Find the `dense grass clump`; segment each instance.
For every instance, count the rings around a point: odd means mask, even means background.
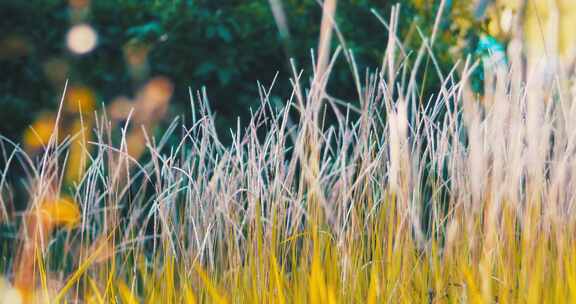
[[[232,145],[220,144],[205,93],[191,94],[193,111],[190,128],[175,120],[163,137],[153,137],[144,130],[138,131],[146,140],[146,156],[137,160],[129,150],[130,134],[122,128],[120,143],[115,142],[113,126],[105,115],[96,113],[92,141],[82,150],[88,166],[67,195],[61,186],[71,141],[53,141],[36,160],[4,140],[6,164],[2,177],[19,165],[26,169],[30,199],[27,211],[14,217],[9,199],[2,200],[0,215],[17,230],[18,244],[2,248],[5,281],[0,283],[0,303],[21,298],[27,303],[215,303],[397,303],[490,302],[555,303],[576,301],[576,267],[575,166],[576,97],[568,76],[533,65],[526,68],[519,54],[508,53],[509,61],[484,64],[484,95],[476,95],[470,88],[470,74],[482,67],[469,61],[459,62],[449,74],[436,70],[442,87],[429,101],[422,100],[417,77],[425,58],[434,63],[434,55],[427,51],[434,39],[425,40],[419,53],[408,55],[394,34],[398,16],[395,10],[389,23],[390,39],[381,68],[361,78],[350,52],[337,50],[331,57],[323,43],[308,86],[294,66],[293,93],[281,107],[269,101],[270,88],[261,86],[261,107],[254,112],[247,128],[234,129]],[[350,66],[358,91],[358,106],[344,104],[325,91],[333,63],[342,53]],[[326,112],[335,117],[334,124],[323,123]],[[10,184],[0,180],[3,193],[9,193]]]

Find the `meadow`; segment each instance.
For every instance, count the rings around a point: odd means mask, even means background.
[[[576,301],[576,224],[575,209],[576,127],[576,91],[571,72],[524,60],[520,48],[509,47],[504,60],[498,52],[480,61],[465,56],[448,71],[440,69],[432,51],[437,27],[422,42],[417,52],[407,52],[396,33],[400,11],[396,5],[387,20],[375,13],[389,33],[381,66],[360,72],[353,53],[344,47],[329,48],[331,36],[342,45],[346,44],[331,25],[332,9],[326,0],[318,52],[311,56],[312,77],[304,80],[301,67],[292,64],[292,92],[280,106],[269,98],[277,79],[259,84],[260,106],[254,110],[247,127],[231,130],[232,145],[220,142],[208,100],[210,91],[190,91],[191,118],[177,117],[162,134],[153,135],[151,126],[138,123],[163,110],[167,101],[163,92],[172,90],[160,80],[163,91],[150,93],[159,101],[148,110],[129,109],[124,123],[113,122],[114,114],[96,109],[90,115],[93,129],[60,139],[56,128],[40,155],[31,156],[19,144],[2,137],[2,152],[7,167],[0,169],[0,192],[11,193],[6,180],[16,166],[27,172],[28,210],[14,217],[8,193],[0,200],[0,218],[17,226],[17,242],[2,247],[0,303],[473,303],[570,303]],[[357,106],[334,97],[325,90],[336,61],[345,61],[357,90]],[[439,80],[439,89],[424,102],[419,80],[426,61]],[[483,74],[481,94],[471,89],[472,75],[480,69]],[[67,178],[74,180],[73,191],[60,191]],[[63,89],[60,113],[65,112],[67,88]],[[87,136],[91,140],[75,141],[77,137]]]

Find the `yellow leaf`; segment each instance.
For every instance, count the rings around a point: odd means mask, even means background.
[[[47,145],[54,131],[55,127],[56,120],[53,114],[43,114],[24,132],[23,136],[23,140],[24,146],[26,151],[30,152],[41,148]]]
[[[79,113],[83,115],[86,114],[90,114],[95,108],[95,97],[93,91],[87,87],[81,86],[72,86],[66,94],[64,106],[64,110],[69,113]]]
[[[58,199],[54,200],[47,200],[42,203],[39,208],[43,222],[43,223],[47,225],[60,226],[64,225],[68,228],[73,228],[80,220],[81,215],[79,208],[75,202],[69,197],[63,196]]]

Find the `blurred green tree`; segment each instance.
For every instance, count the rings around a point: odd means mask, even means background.
[[[273,95],[287,97],[291,88],[287,80],[291,75],[287,59],[294,58],[299,68],[305,69],[309,76],[311,69],[310,51],[317,46],[321,7],[315,0],[287,0],[282,2],[290,35],[285,37],[279,34],[269,1],[261,0],[246,1],[234,0],[182,0],[160,1],[118,0],[91,1],[87,0],[33,0],[29,1],[5,0],[0,5],[0,68],[2,72],[0,86],[0,133],[15,140],[41,111],[56,109],[66,80],[88,86],[97,92],[97,104],[107,103],[119,95],[132,95],[145,79],[134,78],[127,66],[126,53],[130,46],[140,46],[147,57],[148,64],[143,67],[150,76],[165,75],[175,82],[174,112],[182,113],[189,110],[188,88],[195,90],[206,86],[211,105],[217,116],[217,128],[225,138],[229,133],[228,129],[235,126],[237,115],[246,122],[251,108],[259,105],[257,80],[268,85],[278,71],[280,77]],[[387,41],[387,30],[369,10],[374,9],[386,18],[394,1],[353,0],[339,3],[337,23],[347,45],[355,54],[360,69],[378,67]],[[407,34],[406,44],[417,46],[422,42],[415,32],[416,27],[427,33],[433,23],[437,1],[415,1],[402,5],[400,36]],[[94,51],[84,55],[74,55],[66,49],[65,38],[70,26],[80,19],[92,26],[98,34],[98,43]],[[356,92],[349,70],[344,60],[340,60],[331,78],[329,92],[345,100],[354,100]],[[439,52],[442,65],[450,64],[452,60],[448,52]],[[432,87],[436,85],[432,77],[422,85]],[[448,45],[439,43],[438,49],[447,49]],[[444,30],[450,30],[449,24],[443,24]]]

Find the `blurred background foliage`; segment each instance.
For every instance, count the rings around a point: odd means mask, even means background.
[[[97,108],[121,96],[131,98],[149,77],[163,75],[175,83],[170,113],[186,113],[190,108],[189,87],[194,91],[206,85],[211,106],[216,114],[216,127],[226,142],[229,128],[236,126],[237,115],[246,121],[251,107],[256,108],[259,102],[257,80],[268,86],[278,71],[280,76],[273,94],[282,103],[290,91],[288,58],[294,58],[297,65],[309,74],[311,69],[310,51],[317,46],[321,8],[318,2],[311,0],[280,0],[286,16],[288,32],[281,35],[276,24],[269,1],[197,0],[147,1],[131,0],[71,0],[67,1],[45,0],[2,0],[0,4],[0,109],[0,134],[12,139],[20,139],[24,131],[36,119],[57,108],[67,78],[70,86],[91,87]],[[387,20],[393,1],[352,0],[339,2],[337,22],[349,48],[353,51],[361,69],[378,67],[387,41],[387,30],[372,13],[372,8]],[[446,67],[453,63],[454,52],[473,54],[483,25],[470,14],[468,1],[447,1],[446,15],[441,25],[439,39],[435,46],[440,64]],[[417,30],[430,34],[439,1],[411,0],[401,4],[400,33],[408,47],[418,47],[422,41]],[[76,55],[67,48],[66,35],[74,24],[88,23],[97,33],[98,40],[95,49],[83,55]],[[342,59],[332,76],[328,92],[344,100],[354,101],[355,91],[346,62]],[[423,85],[425,92],[438,85],[433,72]]]
[[[0,8],[0,134],[16,141],[26,138],[28,126],[36,122],[34,130],[50,134],[50,128],[42,128],[42,122],[52,122],[67,80],[70,88],[83,90],[90,100],[85,106],[96,110],[119,100],[123,109],[127,100],[135,100],[149,79],[162,75],[174,86],[168,116],[190,113],[189,88],[194,92],[205,86],[211,107],[216,115],[216,128],[225,143],[229,140],[229,129],[236,127],[238,115],[243,123],[259,104],[257,80],[268,87],[278,72],[279,78],[272,93],[274,103],[284,103],[291,91],[289,58],[293,58],[299,69],[304,69],[304,80],[309,79],[312,69],[311,52],[318,44],[321,2],[313,0],[168,0],[161,1],[118,0],[1,0]],[[485,59],[495,54],[498,62],[505,62],[507,46],[513,37],[524,37],[522,49],[528,61],[558,53],[563,66],[574,67],[574,40],[571,29],[576,28],[576,1],[570,0],[446,0],[433,49],[434,54],[443,72],[448,72],[455,61],[469,55],[476,59]],[[400,3],[399,35],[412,59],[422,43],[422,36],[430,36],[441,1],[437,0],[351,0],[339,2],[336,21],[348,48],[353,51],[360,70],[379,67],[387,42],[387,29],[370,10],[375,11],[387,21],[393,4]],[[354,102],[356,92],[346,60],[339,60],[329,82],[328,93],[346,101]],[[79,54],[69,47],[69,35],[80,25],[86,25],[97,37],[96,44]],[[441,85],[429,57],[419,81],[424,100]],[[478,69],[472,84],[478,93],[482,87],[482,69]],[[282,12],[284,20],[278,20],[278,10]],[[80,37],[78,42],[86,46],[87,42]]]

